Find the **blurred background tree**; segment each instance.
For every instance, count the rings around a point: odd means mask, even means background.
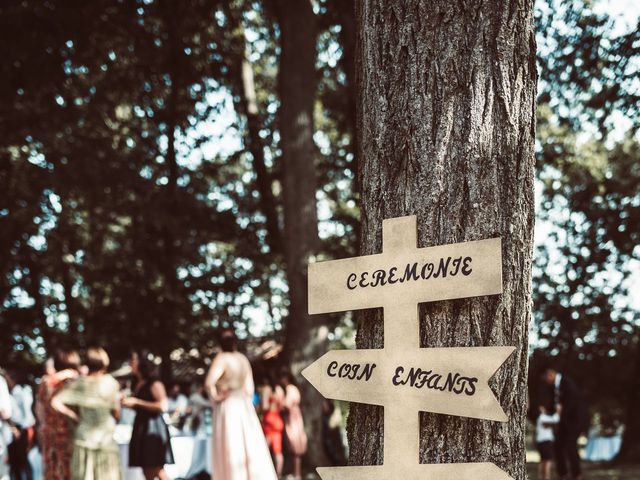
[[[547,0],[539,3],[537,12],[540,74],[538,117],[539,238],[534,279],[533,369],[550,360],[577,380],[588,396],[593,412],[599,414],[601,429],[612,429],[623,422],[626,427],[621,459],[638,460],[640,456],[640,417],[635,406],[640,399],[640,305],[628,289],[638,289],[638,258],[640,254],[640,153],[638,141],[640,87],[638,83],[640,64],[640,32],[637,15],[611,16],[605,2]]]

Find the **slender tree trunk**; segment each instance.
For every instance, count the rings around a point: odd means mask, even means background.
[[[353,184],[353,193],[354,199],[359,205],[360,195],[360,180],[358,176],[359,164],[359,156],[357,151],[359,142],[358,137],[359,133],[357,127],[357,104],[356,63],[356,36],[357,38],[355,11],[356,0],[335,0],[333,8],[337,8],[339,25],[341,26],[339,37],[342,48],[341,64],[346,76],[346,95],[347,99],[346,122],[345,126],[351,137],[351,148],[353,152],[353,159],[349,167],[352,171],[355,177]],[[360,224],[355,230],[355,246],[360,243]]]
[[[60,217],[58,235],[59,235],[60,257],[59,265],[60,271],[60,278],[64,294],[64,302],[68,319],[68,337],[74,342],[82,343],[82,339],[79,338],[80,326],[82,322],[80,308],[80,306],[72,294],[75,277],[73,269],[73,256],[75,252],[74,229],[74,225],[72,220],[71,207],[67,201],[64,205],[64,210]],[[73,345],[76,347],[81,345]]]
[[[636,343],[635,364],[632,371],[632,375],[627,384],[628,389],[627,412],[627,417],[621,450],[616,459],[617,462],[634,463],[640,461],[640,414],[637,409],[640,404],[640,337]]]
[[[272,179],[265,162],[264,147],[262,140],[259,134],[261,123],[257,103],[253,69],[245,53],[242,58],[241,71],[241,82],[242,88],[241,105],[247,121],[247,137],[248,148],[251,154],[254,169],[256,176],[256,185],[261,201],[262,210],[265,217],[265,223],[270,247],[273,253],[281,253],[281,237],[276,204],[272,188]]]
[[[165,285],[160,327],[163,340],[158,353],[162,357],[161,374],[165,381],[170,381],[172,373],[170,356],[175,338],[173,327],[176,323],[177,317],[180,313],[178,309],[178,294],[177,263],[175,229],[173,220],[178,215],[176,207],[177,197],[177,181],[179,173],[176,148],[176,131],[179,122],[178,103],[179,99],[180,45],[180,20],[181,10],[176,0],[163,0],[162,6],[167,34],[166,55],[166,69],[170,77],[171,83],[169,87],[166,110],[164,111],[167,134],[167,148],[164,156],[167,166],[166,204],[165,221],[163,228],[163,237],[165,256],[162,267],[164,274]]]
[[[34,305],[33,309],[34,313],[37,317],[36,325],[40,330],[43,343],[43,347],[46,353],[50,355],[53,350],[51,331],[51,329],[47,323],[47,317],[45,311],[46,304],[41,291],[41,285],[43,276],[39,265],[35,263],[30,268],[32,276],[32,284],[29,292],[34,300]]]
[[[527,330],[531,315],[531,277],[534,204],[533,200],[536,74],[532,0],[478,2],[361,0],[357,5],[358,37],[357,66],[359,91],[358,114],[362,220],[361,255],[381,252],[382,219],[411,214],[418,215],[419,247],[501,236],[503,243],[503,295],[422,304],[420,311],[422,347],[453,346],[515,345],[518,349],[490,383],[510,419],[505,424],[425,413],[421,414],[421,463],[492,461],[518,480],[526,478],[524,437],[526,421],[527,375]],[[382,459],[382,408],[353,404],[348,426],[351,464],[379,464]],[[382,324],[380,311],[367,311],[358,316],[357,348],[378,348],[382,346]]]
[[[273,4],[280,30],[280,42],[281,50],[278,83],[280,100],[279,123],[283,168],[284,234],[283,238],[290,303],[285,333],[285,353],[294,373],[300,382],[302,394],[306,428],[309,439],[308,460],[313,466],[326,464],[321,439],[321,414],[322,396],[309,384],[298,373],[315,360],[326,348],[326,328],[321,325],[321,320],[309,316],[307,312],[307,288],[306,275],[309,258],[315,251],[318,245],[316,194],[317,183],[314,164],[316,148],[313,139],[314,127],[313,112],[316,90],[316,37],[315,20],[311,0],[298,0],[294,2],[275,0]]]
[[[63,257],[61,264],[61,276],[63,289],[65,298],[64,302],[66,306],[66,311],[68,319],[68,335],[76,341],[82,342],[83,339],[79,336],[80,326],[80,322],[79,313],[76,308],[76,302],[72,295],[73,286],[72,269],[72,265]]]
[[[247,126],[245,134],[245,140],[246,146],[251,156],[254,172],[256,176],[256,189],[260,197],[260,206],[265,219],[265,226],[267,233],[267,241],[272,253],[280,254],[282,250],[282,236],[276,199],[273,193],[273,180],[265,161],[264,143],[260,135],[263,120],[260,114],[257,99],[254,70],[249,59],[250,50],[245,38],[245,32],[241,17],[242,13],[234,10],[230,4],[224,4],[224,11],[230,22],[230,29],[233,33],[234,74],[236,82],[237,95],[236,108],[238,112],[246,118]]]
[[[354,154],[354,158],[352,165],[353,172],[357,177],[358,165],[358,156],[356,151],[358,143],[358,132],[356,127],[357,109],[357,97],[355,59],[356,51],[356,30],[355,7],[355,0],[336,0],[335,5],[339,13],[339,22],[341,28],[339,36],[342,49],[342,53],[341,62],[346,76],[347,112],[347,127],[351,136],[351,142],[353,146]],[[358,178],[354,184],[355,193],[359,192]]]

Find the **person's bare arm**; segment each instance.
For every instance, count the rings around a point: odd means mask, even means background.
[[[6,382],[3,377],[0,380],[0,419],[6,421],[10,420],[12,415],[11,406],[10,394],[8,386]]]
[[[206,408],[210,406],[209,402],[203,395],[199,394],[191,397],[190,400],[191,406],[189,407],[192,413],[203,408]]]
[[[218,354],[215,358],[210,368],[205,382],[205,386],[211,399],[218,402],[223,400],[227,397],[226,392],[219,392],[216,385],[224,373],[225,367],[221,354]]]
[[[117,381],[113,380],[113,393],[114,403],[113,401],[114,408],[110,411],[113,417],[118,423],[121,417],[121,411],[120,398],[121,400],[120,386]]]
[[[249,364],[249,369],[245,379],[244,386],[244,391],[245,395],[251,397],[254,395],[255,391],[255,387],[252,372]],[[249,363],[247,360],[247,364]]]
[[[300,394],[298,389],[293,385],[287,385],[286,390],[284,393],[284,408],[289,409],[300,402]]]
[[[122,405],[131,408],[142,408],[155,413],[162,413],[166,412],[168,408],[168,404],[166,392],[164,385],[160,381],[156,381],[151,386],[151,393],[155,401],[147,401],[134,397],[126,398],[122,400]]]
[[[261,392],[261,403],[262,411],[266,412],[267,411],[269,410],[270,406],[270,398],[273,393],[272,390],[270,386],[266,386],[261,389],[260,394]]]
[[[51,402],[51,406],[54,410],[75,422],[79,422],[79,418],[76,412],[63,403],[57,395],[52,398]]]
[[[119,402],[116,401],[115,406],[111,411],[111,413],[113,417],[117,422],[120,420],[121,416],[121,408]],[[117,399],[117,394],[116,397]]]
[[[275,399],[275,403],[277,404],[279,410],[280,409],[286,408],[286,395],[285,391],[280,385],[276,385],[273,395]]]

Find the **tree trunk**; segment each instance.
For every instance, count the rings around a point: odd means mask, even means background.
[[[420,310],[422,347],[512,345],[518,348],[490,383],[510,420],[503,423],[421,413],[420,463],[491,461],[517,479],[526,479],[525,438],[527,391],[527,330],[531,315],[531,275],[534,215],[534,154],[536,75],[532,0],[520,0],[498,3],[405,0],[401,2],[362,0],[357,7],[358,34],[357,69],[359,92],[358,111],[360,175],[362,199],[362,234],[360,248],[362,255],[381,252],[382,219],[411,214],[418,215],[418,243],[422,247],[501,236],[503,247],[503,295],[422,304]],[[382,460],[382,408],[354,404],[349,419],[350,465],[380,464]],[[358,317],[357,348],[381,348],[383,339],[381,311],[363,311]]]
[[[628,382],[627,418],[626,420],[622,446],[620,452],[616,458],[616,462],[633,463],[637,463],[640,459],[640,415],[638,412],[638,406],[640,403],[640,337],[636,343],[635,364],[632,371],[632,375]]]
[[[281,237],[275,198],[273,194],[271,176],[266,166],[263,143],[259,134],[261,123],[257,103],[253,69],[245,53],[242,58],[240,73],[242,87],[241,106],[247,120],[247,133],[246,137],[256,176],[256,186],[260,196],[260,202],[265,218],[265,224],[268,236],[268,243],[272,252],[277,254],[281,252]]]
[[[59,264],[60,272],[60,278],[63,289],[64,297],[64,302],[68,319],[67,331],[69,339],[80,344],[73,347],[82,347],[82,339],[79,334],[82,322],[81,313],[81,307],[78,301],[72,295],[75,278],[73,263],[73,256],[75,252],[75,245],[74,236],[75,234],[72,216],[72,208],[69,202],[64,202],[64,210],[59,220],[59,228],[57,232],[59,236],[60,256]]]
[[[67,330],[69,337],[82,344],[82,340],[83,340],[79,334],[80,330],[80,321],[79,313],[76,308],[76,302],[72,294],[73,289],[72,266],[66,258],[63,258],[61,262],[61,277],[67,316],[68,318],[68,328]]]
[[[35,324],[40,330],[43,342],[42,346],[45,352],[49,355],[53,352],[51,329],[47,323],[47,316],[45,312],[46,303],[41,290],[41,287],[43,275],[41,270],[41,266],[34,262],[30,267],[32,278],[32,283],[29,292],[34,300],[34,306],[33,308],[34,314],[37,318],[37,322]]]
[[[178,289],[176,243],[174,218],[178,215],[177,210],[177,181],[179,174],[179,166],[177,161],[176,142],[176,131],[179,126],[179,114],[178,109],[180,82],[179,74],[180,70],[180,23],[182,12],[176,0],[164,0],[162,4],[165,26],[167,30],[166,55],[166,69],[171,81],[169,88],[166,107],[163,113],[166,125],[167,147],[164,155],[167,166],[167,184],[165,188],[166,215],[163,226],[163,237],[164,257],[162,267],[165,283],[162,302],[160,331],[163,339],[158,352],[162,360],[161,367],[161,376],[165,382],[170,381],[172,376],[171,360],[170,356],[175,342],[170,340],[175,338],[174,329],[177,322],[177,316],[181,315],[178,309]]]
[[[339,36],[342,52],[341,62],[346,76],[346,86],[347,102],[348,108],[346,113],[347,119],[347,127],[351,136],[351,145],[353,145],[354,157],[352,164],[353,173],[357,178],[358,164],[357,146],[358,142],[358,132],[356,127],[357,109],[357,93],[355,73],[356,33],[355,8],[355,0],[336,0],[335,5],[339,13],[338,16],[341,29]],[[354,193],[359,193],[358,178],[354,183]]]
[[[230,22],[230,29],[233,33],[233,63],[235,86],[235,106],[238,113],[246,118],[245,143],[251,157],[256,180],[255,185],[260,198],[260,207],[265,219],[265,227],[267,234],[267,240],[271,253],[280,254],[282,250],[282,237],[276,198],[273,192],[273,180],[265,161],[264,142],[260,136],[260,131],[263,124],[263,119],[260,113],[257,98],[254,70],[249,58],[250,54],[250,49],[245,37],[245,31],[242,21],[242,12],[235,11],[230,4],[224,4],[224,11]]]
[[[310,317],[307,311],[307,286],[306,277],[308,260],[318,246],[316,194],[317,183],[314,164],[315,156],[313,109],[316,91],[316,40],[315,17],[310,0],[291,1],[281,0],[273,2],[280,31],[280,56],[278,86],[281,104],[279,112],[279,125],[283,167],[284,233],[283,238],[290,304],[285,333],[285,354],[299,383],[302,394],[306,428],[309,439],[307,459],[314,466],[326,464],[321,439],[321,414],[322,396],[300,376],[300,371],[310,364],[326,350],[326,328],[321,326],[321,320]]]

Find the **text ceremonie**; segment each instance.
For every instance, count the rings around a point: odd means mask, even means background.
[[[455,277],[459,275],[468,276],[473,272],[472,267],[472,258],[468,256],[464,257],[446,257],[442,258],[438,261],[421,263],[417,262],[407,263],[403,272],[402,267],[395,266],[385,269],[379,269],[372,271],[353,272],[348,275],[346,283],[349,290],[354,290],[357,288],[362,288],[384,286],[388,284],[402,283],[413,281],[434,279],[450,277]]]

